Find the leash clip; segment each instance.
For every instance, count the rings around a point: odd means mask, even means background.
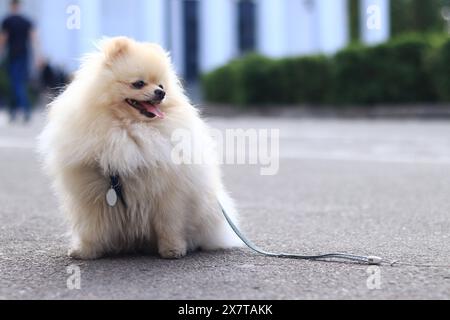
[[[367,263],[371,265],[380,265],[382,263],[383,259],[381,257],[375,256],[368,256],[367,259]]]

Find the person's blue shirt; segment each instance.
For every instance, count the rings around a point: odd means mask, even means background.
[[[19,57],[25,57],[29,55],[29,45],[31,32],[33,27],[32,22],[27,19],[27,18],[20,15],[9,15],[2,23],[2,31],[7,34],[8,38],[7,46],[8,48],[8,58],[13,59]]]

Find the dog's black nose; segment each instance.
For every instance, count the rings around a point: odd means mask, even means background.
[[[164,99],[166,94],[165,91],[164,91],[160,89],[156,89],[154,92],[155,96],[158,100],[162,100]]]

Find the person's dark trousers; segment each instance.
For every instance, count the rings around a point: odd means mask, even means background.
[[[10,111],[11,120],[14,121],[17,114],[18,108],[23,108],[24,115],[25,117],[25,121],[29,121],[31,117],[31,106],[28,97],[28,89],[27,91],[28,83],[28,56],[20,56],[18,57],[11,57],[9,60],[9,70],[10,84],[13,96],[13,99]]]

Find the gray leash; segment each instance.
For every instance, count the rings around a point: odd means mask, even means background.
[[[339,253],[334,253],[319,255],[310,255],[312,256],[304,255],[293,254],[283,253],[276,253],[268,252],[259,248],[243,235],[228,215],[226,211],[220,202],[219,202],[222,212],[225,218],[232,229],[235,233],[244,243],[248,247],[252,250],[262,255],[271,257],[288,259],[311,260],[316,260],[335,259],[344,260],[366,264],[373,265],[379,265],[384,262],[382,258],[375,256],[362,256],[349,254]]]
[[[228,215],[219,200],[219,205],[226,220],[237,236],[251,249],[259,254],[271,257],[289,259],[314,260],[321,260],[323,261],[331,259],[345,260],[360,263],[372,265],[377,265],[386,264],[392,266],[397,265],[415,267],[440,268],[450,268],[450,265],[423,264],[411,263],[405,263],[397,261],[388,261],[376,256],[363,256],[340,253],[332,253],[320,255],[304,255],[281,253],[276,253],[268,252],[259,248],[243,235]],[[119,198],[126,209],[127,205],[123,193],[121,181],[119,175],[110,175],[110,190],[107,192],[114,192],[112,199],[108,199],[108,193],[107,198],[108,205],[114,207],[116,204]]]

